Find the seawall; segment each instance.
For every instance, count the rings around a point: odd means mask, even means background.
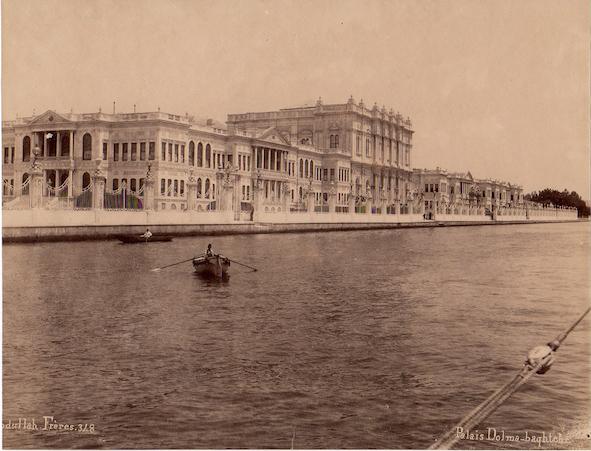
[[[523,224],[540,224],[572,222],[589,222],[585,219],[554,219],[550,220],[538,219],[523,220],[494,221],[490,220],[452,221],[417,221],[395,222],[352,222],[280,223],[264,222],[254,223],[250,222],[224,223],[190,224],[150,224],[150,230],[155,234],[162,234],[176,236],[207,236],[241,234],[287,233],[343,231],[387,229],[476,226],[512,225]],[[3,226],[3,243],[22,243],[58,241],[108,240],[122,234],[129,234],[140,235],[146,230],[146,224],[141,225],[82,225],[60,226],[21,226],[17,227]]]

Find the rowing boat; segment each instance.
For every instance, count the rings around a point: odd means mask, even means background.
[[[195,257],[193,260],[193,265],[196,273],[205,276],[221,278],[225,278],[229,276],[228,272],[230,265],[230,259],[218,254],[211,256],[205,256]]]
[[[126,244],[142,243],[157,242],[165,242],[172,241],[173,237],[166,235],[152,235],[151,237],[147,238],[141,236],[135,235],[117,235],[116,238],[122,242]]]

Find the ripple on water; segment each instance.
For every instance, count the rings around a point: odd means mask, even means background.
[[[92,435],[3,433],[6,448],[289,448],[292,443],[298,448],[423,448],[517,372],[528,349],[555,337],[585,308],[589,291],[589,227],[585,223],[517,226],[238,236],[207,238],[184,238],[152,246],[121,246],[114,242],[55,243],[4,246],[3,328],[4,419],[53,415],[64,422],[94,422],[98,432]],[[555,367],[543,377],[535,377],[480,427],[522,431],[560,431],[589,422],[589,323],[586,319],[560,349]],[[158,272],[149,269],[191,257],[212,241],[217,250],[260,269],[254,273],[233,264],[230,281],[219,283],[194,276],[189,263]],[[458,443],[460,448],[514,448],[512,443]]]

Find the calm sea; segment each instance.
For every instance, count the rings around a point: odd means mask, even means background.
[[[570,325],[590,302],[590,225],[570,224],[464,227],[376,231],[179,238],[170,243],[122,245],[114,241],[3,246],[3,422],[35,421],[38,431],[3,429],[5,448],[424,448],[521,369],[526,352],[535,345],[544,344]],[[487,435],[487,427],[512,436],[563,434],[569,442],[542,444],[542,448],[590,448],[590,318],[585,319],[563,344],[551,372],[533,378],[477,429]],[[216,251],[260,269],[254,273],[233,263],[229,282],[208,281],[194,275],[189,262],[155,273],[149,269],[202,254],[209,241]],[[458,442],[458,448],[538,448],[537,443],[491,440]],[[58,423],[74,425],[75,430],[42,431],[45,415]]]

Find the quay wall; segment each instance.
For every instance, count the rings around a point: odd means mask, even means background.
[[[120,234],[142,234],[148,226],[153,233],[180,236],[218,235],[264,233],[308,232],[431,227],[522,224],[578,221],[576,217],[540,216],[528,219],[524,216],[500,216],[495,220],[483,215],[438,215],[436,220],[425,220],[421,214],[358,214],[336,213],[262,213],[253,221],[236,221],[232,212],[208,212],[182,211],[176,212],[138,211],[80,210],[57,210],[29,209],[27,210],[4,210],[3,215],[3,241],[7,243],[15,242],[62,241],[79,240],[110,239]]]

